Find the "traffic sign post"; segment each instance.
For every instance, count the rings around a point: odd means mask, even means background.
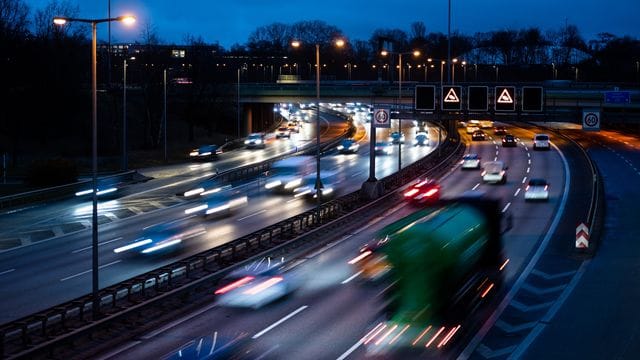
[[[414,103],[415,110],[430,111],[435,111],[435,86],[429,85],[417,85],[415,88],[415,105]]]
[[[441,109],[444,111],[460,111],[462,108],[461,96],[462,92],[462,86],[442,86],[441,99]]]
[[[511,112],[515,111],[515,105],[516,101],[515,94],[515,87],[511,86],[495,86],[495,96],[494,100],[495,106],[495,111]]]
[[[589,231],[589,227],[584,223],[580,223],[576,228],[576,233],[575,248],[580,249],[587,249],[589,246],[589,240],[590,236]]]
[[[391,127],[390,120],[390,110],[387,108],[378,108],[374,110],[373,118],[374,126],[377,128],[389,128]]]
[[[522,89],[522,112],[543,112],[543,87],[537,87],[524,86]]]
[[[582,118],[582,126],[583,130],[590,131],[600,131],[600,113],[599,109],[583,109]]]
[[[467,92],[468,97],[467,106],[468,111],[477,111],[488,112],[488,86],[469,86]]]

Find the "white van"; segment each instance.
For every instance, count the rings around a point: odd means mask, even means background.
[[[483,167],[484,169],[481,175],[482,175],[483,182],[492,183],[502,184],[506,184],[507,179],[506,170],[509,168],[501,161],[492,161],[484,163]]]
[[[549,135],[545,134],[535,134],[533,140],[533,149],[536,150],[542,149],[543,150],[549,150],[550,148],[550,139]]]

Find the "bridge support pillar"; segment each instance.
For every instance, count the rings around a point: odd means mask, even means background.
[[[367,199],[376,199],[384,194],[384,185],[381,181],[377,180],[367,180],[362,184],[361,191],[362,196]]]
[[[274,123],[275,115],[273,110],[274,104],[247,103],[243,105],[243,113],[244,127],[248,134],[254,132],[263,132],[269,129],[270,125]]]

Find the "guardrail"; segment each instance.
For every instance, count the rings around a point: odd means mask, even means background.
[[[11,195],[0,197],[0,209],[11,207],[28,203],[49,200],[55,200],[71,196],[76,192],[85,188],[93,182],[89,180],[87,181],[83,181],[42,189]],[[143,181],[143,176],[133,169],[132,171],[101,177],[98,179],[102,181],[107,180],[115,181],[120,183],[125,182],[135,181],[136,176],[139,176],[138,180]]]
[[[316,246],[331,239],[325,235],[314,239],[312,235],[323,229],[338,229],[344,226],[336,226],[336,222],[349,223],[357,212],[369,209],[382,209],[379,205],[384,199],[374,202],[364,199],[357,191],[321,205],[318,212],[314,209],[242,237],[224,245],[204,252],[114,285],[100,291],[100,311],[102,318],[92,319],[92,297],[88,295],[4,325],[0,329],[0,355],[11,359],[26,357],[47,357],[59,355],[60,349],[87,338],[121,321],[130,324],[141,322],[141,318],[148,319],[151,306],[159,306],[158,316],[167,314],[163,304],[180,302],[197,295],[210,294],[217,282],[228,270],[230,266],[254,257],[280,251],[290,251],[308,243]],[[426,173],[444,172],[462,156],[464,149],[456,132],[441,143],[442,151],[435,151],[421,160],[406,167],[401,171],[381,180],[389,192],[404,185],[406,179]]]

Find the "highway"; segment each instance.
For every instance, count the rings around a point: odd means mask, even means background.
[[[161,358],[202,337],[229,339],[246,333],[244,349],[250,352],[250,358],[280,359],[285,358],[308,359],[328,359],[363,358],[366,352],[361,340],[381,319],[380,310],[382,306],[379,294],[385,285],[363,285],[347,262],[358,254],[358,248],[371,241],[375,231],[415,210],[411,205],[400,203],[382,216],[371,220],[366,227],[343,233],[323,251],[305,256],[306,260],[291,271],[304,279],[302,287],[290,297],[255,311],[233,309],[217,306],[212,295],[211,304],[160,328],[152,331],[103,354],[103,359],[148,358]],[[522,141],[516,148],[502,148],[498,141],[470,142],[468,151],[478,153],[485,162],[496,158],[508,163],[508,182],[504,185],[487,185],[482,183],[479,171],[462,171],[458,168],[447,174],[441,181],[445,197],[453,197],[469,190],[478,190],[502,199],[504,216],[512,216],[513,228],[504,235],[504,252],[509,261],[504,271],[505,289],[510,287],[537,250],[550,227],[563,215],[563,194],[570,192],[567,165],[558,151],[533,151],[531,139],[534,132],[525,129],[509,128]],[[546,178],[551,184],[549,201],[545,203],[525,203],[523,197],[526,180],[533,176]],[[440,357],[451,357],[462,348],[457,345],[446,353],[429,353]],[[554,139],[558,146],[562,146],[562,141]]]
[[[235,187],[250,196],[248,206],[240,209],[230,217],[206,221],[194,215],[185,215],[185,210],[195,203],[175,195],[179,190],[183,191],[194,183],[193,178],[205,178],[212,169],[210,162],[155,169],[143,174],[151,175],[156,179],[126,188],[126,195],[117,199],[100,203],[99,216],[100,221],[99,236],[100,286],[105,287],[232,240],[302,212],[315,205],[300,198],[275,196],[265,191],[263,177]],[[89,292],[91,275],[90,227],[71,224],[85,224],[90,221],[91,211],[90,203],[69,200],[2,215],[2,221],[18,232],[37,227],[50,232],[53,236],[1,253],[0,294],[3,298],[2,323],[7,322],[57,304],[76,298]],[[114,253],[114,249],[138,238],[145,228],[179,219],[193,232],[194,236],[185,241],[179,251],[144,258]],[[324,172],[339,171],[343,178],[339,192],[346,193],[359,189],[368,176],[368,146],[365,138],[357,155],[341,155],[333,151],[323,157],[321,167]],[[240,150],[221,155],[221,159],[212,164],[220,170],[283,153],[300,144],[294,134],[292,140],[282,139],[271,141],[265,150]],[[428,154],[435,146],[412,147],[410,135],[403,146],[402,163],[408,164]],[[376,176],[381,178],[397,171],[397,154],[378,157]],[[342,133],[344,125],[333,118],[323,136],[334,137]],[[438,134],[434,129],[430,134],[432,146],[438,143]],[[305,139],[310,134],[301,132],[301,138]]]

